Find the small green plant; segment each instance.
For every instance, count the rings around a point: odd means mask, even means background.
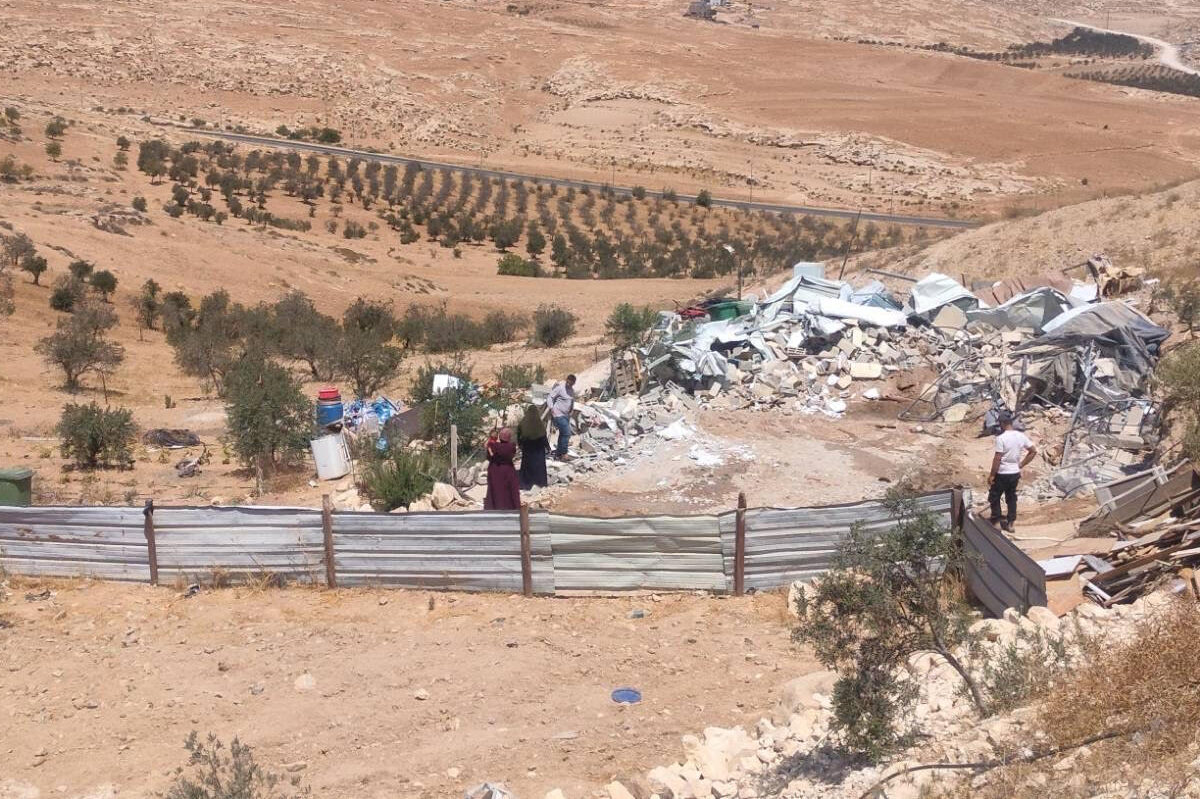
[[[227,751],[220,740],[211,734],[203,742],[194,730],[185,741],[185,747],[189,754],[187,768],[177,768],[175,781],[160,799],[297,799],[311,795],[310,791],[302,785],[298,776],[287,780],[265,770],[256,763],[251,748],[234,738]]]
[[[511,400],[517,400],[531,385],[544,383],[546,378],[546,372],[544,367],[540,365],[536,366],[513,364],[500,367],[495,373],[495,389],[502,396]]]
[[[708,208],[712,207],[712,197],[710,192],[706,189],[702,189],[696,196],[695,201],[695,205],[699,207]]]
[[[147,211],[148,206],[146,198],[141,196],[137,196],[130,202],[133,209],[143,213]]]
[[[539,305],[533,315],[533,331],[530,342],[537,346],[548,347],[557,347],[573,335],[576,329],[578,318],[574,313],[555,305]]]
[[[504,276],[538,277],[540,272],[536,263],[522,258],[514,253],[507,253],[498,260],[497,274]]]
[[[949,530],[935,515],[922,509],[912,497],[894,491],[886,501],[894,523],[890,530],[875,532],[857,523],[838,549],[834,568],[798,596],[795,640],[811,644],[819,661],[839,674],[833,698],[834,727],[847,749],[877,759],[900,744],[908,733],[902,722],[916,694],[897,674],[910,655],[928,650],[941,656],[959,676],[980,717],[989,714],[989,704],[977,679],[956,652],[978,646],[981,634],[970,630],[971,610],[962,595],[960,582],[966,557]]]
[[[993,654],[983,662],[980,678],[981,691],[988,697],[992,712],[1003,712],[1022,706],[1052,690],[1056,681],[1077,660],[1073,655],[1083,651],[1092,652],[1096,650],[1098,639],[1088,636],[1078,626],[1071,637],[1064,631],[1032,630],[1020,625],[1014,639],[1003,646],[999,654]]]
[[[469,455],[482,439],[490,408],[474,387],[466,384],[446,389],[424,405],[421,416],[422,436],[433,443],[441,451],[449,451],[451,425],[457,428],[459,455]]]
[[[614,348],[626,348],[638,345],[657,320],[658,312],[650,306],[636,307],[629,303],[622,303],[614,307],[606,322],[606,332],[612,339]]]
[[[131,410],[121,408],[113,409],[103,408],[93,402],[88,404],[67,404],[64,408],[56,431],[62,440],[60,448],[63,457],[71,460],[80,468],[91,469],[100,466],[126,466],[132,461],[131,446],[135,433]]]
[[[1165,356],[1156,373],[1163,387],[1165,409],[1172,424],[1179,420],[1183,427],[1182,444],[1183,453],[1192,459],[1200,458],[1200,341],[1190,341]]]
[[[428,494],[446,469],[445,461],[432,451],[414,449],[395,442],[384,454],[369,459],[363,476],[362,487],[376,510],[389,511],[401,507],[407,508],[414,501]]]

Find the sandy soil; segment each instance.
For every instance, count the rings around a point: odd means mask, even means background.
[[[187,760],[181,743],[191,729],[251,744],[263,766],[301,776],[320,797],[448,797],[485,780],[504,781],[521,796],[540,796],[554,786],[581,797],[615,777],[629,778],[680,756],[679,736],[709,724],[754,723],[774,705],[780,684],[812,667],[812,661],[790,643],[782,596],[773,594],[734,599],[672,595],[601,599],[543,599],[389,591],[217,590],[182,599],[174,590],[110,584],[46,583],[53,597],[39,602],[23,598],[45,586],[20,582],[0,609],[12,626],[0,628],[0,688],[6,719],[0,731],[0,796],[102,795],[143,796],[166,787],[173,769]],[[642,690],[644,702],[623,708],[610,701],[610,691],[624,685]]]
[[[863,36],[915,44],[946,42],[996,47],[1062,32],[1036,9],[1022,10],[976,2],[884,4],[863,0],[837,5],[730,6],[717,25],[681,18],[682,2],[632,0],[605,6],[542,2],[423,2],[394,14],[368,0],[339,3],[335,15],[322,0],[195,7],[176,0],[72,3],[68,18],[58,6],[26,0],[5,0],[0,18],[0,57],[11,66],[8,94],[15,100],[126,131],[142,113],[161,120],[193,120],[271,132],[280,124],[332,124],[354,143],[542,173],[589,176],[635,183],[841,205],[940,211],[970,201],[1002,205],[1014,196],[1050,191],[1061,201],[1195,173],[1197,149],[1175,145],[1167,130],[1196,127],[1195,106],[947,55],[855,44]],[[1049,17],[1080,10],[1054,7]]]

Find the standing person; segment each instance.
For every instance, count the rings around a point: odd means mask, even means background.
[[[558,432],[555,454],[556,460],[568,460],[568,448],[570,437],[570,416],[574,406],[576,376],[572,374],[567,377],[565,381],[554,385],[549,394],[547,401],[551,411],[552,420]]]
[[[501,428],[495,441],[489,440],[486,448],[488,461],[487,488],[484,503],[484,510],[518,510],[521,504],[518,478],[514,462],[516,446],[511,440],[512,434],[509,428]]]
[[[994,455],[988,480],[989,486],[990,521],[1011,533],[1017,517],[1017,489],[1022,470],[1038,454],[1035,445],[1024,433],[1013,428],[1013,415],[1007,411],[1000,414],[999,421],[1002,431],[995,439]],[[1002,494],[1007,508],[1007,517],[1001,518],[1000,501]]]
[[[535,486],[544,487],[548,485],[546,457],[550,450],[546,427],[541,415],[539,407],[533,404],[528,404],[517,429],[517,439],[522,455],[521,465],[519,470],[520,488],[525,491]]]

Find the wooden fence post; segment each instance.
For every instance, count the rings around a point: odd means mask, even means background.
[[[458,471],[458,430],[456,424],[451,424],[450,429],[450,438],[449,453],[451,465],[451,483],[457,489],[459,484]]]
[[[532,573],[530,527],[529,507],[523,502],[520,507],[520,536],[523,595],[527,597],[532,596]]]
[[[326,582],[327,588],[337,588],[335,557],[332,529],[332,502],[329,494],[324,494],[322,498],[322,520],[325,566]]]
[[[143,510],[144,520],[144,533],[147,543],[147,550],[151,585],[158,586],[159,582],[157,553],[156,548],[156,541],[153,517],[154,508],[152,499],[147,499]]]
[[[965,513],[964,494],[962,487],[958,487],[951,490],[951,501],[950,510],[951,526],[953,531],[958,532],[962,531]]]
[[[745,550],[746,523],[745,516],[747,501],[744,492],[738,494],[738,504],[736,512],[735,543],[734,570],[734,592],[736,596],[744,596]]]

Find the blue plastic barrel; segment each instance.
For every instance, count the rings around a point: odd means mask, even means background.
[[[339,390],[332,387],[327,387],[319,390],[316,412],[318,426],[324,427],[341,422],[344,416],[344,409]]]

